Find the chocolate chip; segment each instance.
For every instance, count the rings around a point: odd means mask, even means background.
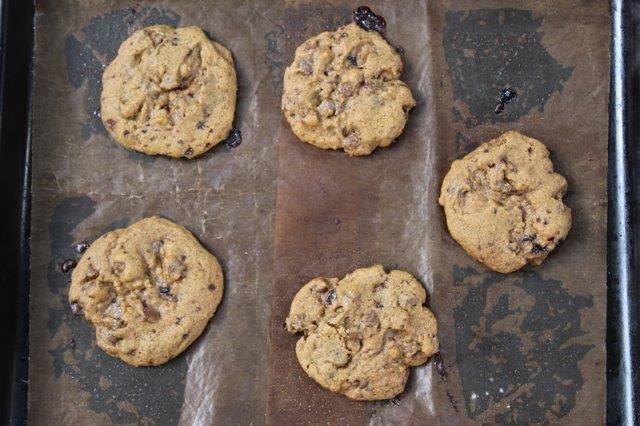
[[[119,275],[125,270],[125,264],[122,262],[114,262],[112,268],[114,274]]]
[[[131,133],[127,130],[124,130],[123,132],[123,136],[127,136]]]
[[[383,305],[380,303],[376,301],[374,305],[376,309],[377,307],[378,309],[383,308]]]
[[[196,124],[196,128],[200,130],[207,128],[207,127],[203,121],[198,121]]]
[[[524,235],[521,239],[522,242],[535,241],[537,237],[538,236],[532,235]]]
[[[339,225],[341,223],[340,219],[335,219],[334,222],[335,225]]]
[[[188,157],[191,157],[189,156],[193,155],[193,149],[191,148],[187,148],[189,149],[185,150],[184,155]]]
[[[301,59],[299,63],[299,67],[302,72],[306,75],[311,75],[313,72],[313,66],[311,62],[309,60],[305,59]]]
[[[113,130],[114,126],[115,128],[116,120],[112,119],[108,119],[106,122],[106,124],[109,130]]]
[[[357,66],[357,57],[355,56],[350,55],[345,59],[353,66]]]
[[[532,254],[537,255],[543,253],[547,251],[547,248],[536,243],[534,243],[532,249]]]
[[[67,259],[61,263],[60,268],[63,273],[66,273],[73,269],[77,264],[76,260],[71,259]]]
[[[236,128],[232,128],[232,129],[228,137],[225,142],[228,147],[230,148],[234,148],[238,146],[242,143],[242,135],[240,130]]]
[[[182,336],[183,339],[186,339],[189,335],[188,331],[186,334],[185,332]]]
[[[386,288],[386,284],[384,283],[382,283],[375,286],[374,287],[373,292],[376,293]]]
[[[354,10],[353,17],[354,22],[363,29],[369,31],[375,31],[381,34],[384,34],[386,29],[386,23],[383,17],[375,14],[369,7],[365,6],[361,6]]]
[[[159,286],[159,292],[162,294],[168,294],[170,291],[170,287],[166,286]]]
[[[171,43],[173,46],[177,46],[179,42],[179,38],[178,37],[174,37],[173,39],[172,37]]]
[[[215,284],[211,283],[213,284],[209,284],[207,288],[209,289],[207,290],[214,291],[216,290],[216,288]]]
[[[87,282],[93,280],[99,276],[99,272],[96,270],[91,266],[90,266],[89,270],[85,276],[84,278],[85,282]]]
[[[157,322],[160,318],[161,316],[159,312],[155,309],[152,307],[148,306],[144,306],[143,309],[144,316],[147,321],[153,323]]]
[[[71,304],[70,302],[70,307],[73,314],[76,315],[80,314],[82,311],[82,309],[80,305],[76,302],[72,302]]]
[[[324,304],[329,305],[335,300],[336,296],[336,291],[334,288],[327,293],[326,294],[323,299]]]
[[[88,249],[89,245],[89,244],[85,242],[81,242],[77,244],[75,248],[78,253],[82,253]]]

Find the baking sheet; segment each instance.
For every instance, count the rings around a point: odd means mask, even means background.
[[[348,23],[356,2],[232,1],[163,1],[151,2],[44,0],[37,2],[33,126],[33,178],[29,419],[30,423],[267,424],[406,424],[529,423],[534,422],[603,423],[605,398],[606,226],[606,186],[609,19],[607,2],[467,1],[371,1],[367,3],[386,18],[388,40],[404,47],[404,77],[418,103],[399,142],[366,158],[350,158],[339,152],[326,152],[298,142],[279,111],[282,71],[292,60],[295,47],[314,33]],[[185,354],[160,367],[136,369],[108,356],[95,346],[92,329],[82,318],[72,315],[66,303],[69,275],[59,272],[60,261],[79,257],[74,245],[155,213],[185,225],[219,258],[225,273],[225,297],[209,327]],[[301,284],[318,275],[341,276],[354,268],[375,263],[404,269],[418,276],[430,293],[430,306],[438,318],[443,360],[414,369],[405,393],[390,402],[356,403],[323,390],[305,375],[294,357],[295,340],[282,326],[291,299]],[[99,119],[100,75],[123,39],[135,29],[155,23],[198,25],[233,52],[239,84],[236,123],[245,139],[237,149],[218,146],[200,159],[181,161],[128,152],[107,137]],[[505,276],[492,272],[471,260],[447,233],[437,199],[440,182],[451,161],[510,128],[542,140],[550,148],[556,169],[570,181],[565,202],[572,208],[574,224],[567,239],[543,265]],[[493,112],[500,90],[510,85],[519,95],[499,116]]]

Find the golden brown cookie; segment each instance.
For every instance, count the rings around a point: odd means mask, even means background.
[[[372,400],[389,399],[403,392],[409,373],[409,367],[421,365],[438,350],[437,324],[432,312],[425,307],[426,293],[420,282],[407,272],[396,270],[386,273],[381,265],[376,265],[368,268],[357,269],[340,280],[336,278],[315,278],[301,288],[293,300],[286,322],[287,330],[292,333],[305,333],[296,344],[296,354],[299,362],[307,374],[325,388],[356,400]]]
[[[98,346],[110,355],[117,357],[134,366],[149,366],[162,364],[185,350],[201,333],[218,306],[223,293],[223,274],[215,257],[205,250],[188,230],[165,219],[151,217],[139,221],[128,227],[109,232],[96,240],[84,253],[73,273],[69,293],[69,300],[74,311],[82,310],[86,319],[94,325]]]
[[[407,120],[409,110],[416,104],[406,83],[399,80],[402,69],[402,62],[398,53],[376,32],[365,31],[353,23],[330,32],[324,32],[309,39],[296,49],[294,61],[285,71],[282,101],[282,109],[295,134],[303,141],[323,149],[342,149],[350,155],[368,155],[377,147],[387,147],[401,134]]]
[[[158,24],[135,32],[120,47],[117,56],[104,71],[101,101],[101,116],[106,129],[116,141],[128,148],[148,154],[192,158],[205,152],[228,137],[234,117],[237,86],[232,56],[226,48],[208,38],[199,27],[175,28]]]
[[[571,210],[561,201],[567,189],[567,182],[564,177],[554,172],[548,151],[542,143],[514,131],[509,131],[495,139],[483,144],[462,159],[454,161],[443,181],[439,203],[444,207],[448,228],[453,238],[473,257],[495,271],[506,273],[512,272],[529,263],[539,265],[560,242],[564,240],[571,226]]]

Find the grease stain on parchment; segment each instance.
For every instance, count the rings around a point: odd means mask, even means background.
[[[64,52],[66,60],[68,77],[74,89],[79,89],[86,82],[88,86],[88,91],[85,103],[85,110],[89,118],[82,128],[82,140],[87,140],[94,134],[107,135],[100,118],[100,96],[102,88],[102,73],[107,64],[113,60],[121,43],[134,31],[150,25],[161,24],[176,26],[180,21],[180,16],[173,11],[148,7],[139,10],[130,7],[114,11],[92,18],[89,24],[81,29],[80,34],[72,34],[66,37]]]
[[[542,45],[543,32],[539,31],[544,17],[534,17],[532,11],[513,9],[481,9],[470,11],[450,11],[446,13],[443,39],[444,51],[452,82],[454,100],[465,104],[467,108],[454,114],[462,119],[467,127],[488,122],[494,123],[515,121],[535,108],[542,112],[552,93],[563,91],[563,83],[570,78],[574,67],[561,66]],[[500,91],[508,86],[516,90],[518,98],[507,105],[501,115],[494,112]]]
[[[454,310],[456,357],[462,383],[465,409],[471,418],[482,422],[524,424],[554,422],[566,415],[574,407],[577,393],[583,386],[584,380],[578,364],[594,346],[580,342],[587,333],[581,326],[581,311],[593,306],[592,297],[569,294],[561,282],[553,279],[544,279],[538,272],[524,272],[508,275],[479,272],[472,268],[454,267],[453,271],[454,282],[463,295]]]

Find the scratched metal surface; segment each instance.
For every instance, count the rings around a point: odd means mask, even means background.
[[[348,22],[357,2],[231,1],[159,1],[155,2],[44,0],[37,2],[34,104],[31,319],[29,418],[30,423],[163,424],[314,424],[340,421],[345,424],[405,424],[530,423],[534,422],[603,423],[605,398],[606,222],[606,179],[609,17],[606,2],[438,1],[367,2],[387,19],[389,40],[404,47],[405,79],[418,102],[398,143],[367,158],[349,158],[341,153],[321,151],[296,141],[279,110],[282,74],[298,44],[313,34]],[[226,296],[208,328],[187,352],[161,367],[136,369],[106,355],[95,346],[92,329],[84,320],[71,314],[66,302],[69,276],[58,271],[61,260],[77,257],[75,242],[91,241],[106,231],[156,213],[186,225],[220,259],[225,272]],[[294,355],[295,338],[281,328],[291,298],[299,286],[314,275],[341,275],[352,269],[375,262],[417,274],[430,293],[430,305],[439,320],[444,374],[438,374],[433,362],[413,370],[406,392],[391,402],[355,403],[321,389],[301,372]],[[199,159],[184,161],[150,157],[126,151],[107,137],[99,119],[100,74],[123,39],[135,29],[155,23],[198,25],[233,52],[239,84],[236,124],[243,132],[244,142],[233,150],[220,145]],[[506,129],[516,129],[543,141],[550,149],[557,170],[568,178],[570,189],[565,199],[573,210],[574,225],[566,242],[539,268],[531,268],[503,277],[471,261],[448,235],[437,199],[440,181],[451,161]],[[499,91],[507,85],[516,89],[519,97],[497,116],[493,111]]]

